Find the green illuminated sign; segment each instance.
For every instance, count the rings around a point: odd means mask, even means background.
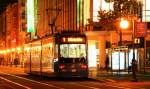
[[[34,0],[27,0],[27,32],[35,32],[34,21]]]
[[[77,0],[77,24],[79,28],[81,21],[82,23],[83,15],[82,17],[83,12],[82,8],[83,10],[83,0]]]

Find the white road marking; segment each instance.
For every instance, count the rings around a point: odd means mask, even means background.
[[[0,80],[1,79],[14,84],[22,87],[26,89],[31,89],[31,88],[20,84],[12,81],[0,76]]]
[[[112,87],[120,88],[125,89],[132,89],[128,87],[129,88],[125,87],[113,85],[110,85],[110,83],[106,83],[108,84],[104,84],[104,85]]]
[[[112,79],[105,79],[113,83],[117,82],[116,81]]]
[[[106,83],[101,83],[102,84],[100,85],[105,85],[106,86],[119,88],[128,89],[132,89],[128,87],[129,88],[125,87],[113,85],[110,85],[110,83],[104,84]],[[88,83],[99,85],[100,83],[91,82]],[[111,82],[111,84],[112,84],[112,83]]]
[[[72,84],[80,86],[89,88],[94,89],[102,89],[100,88],[99,88],[88,86],[80,84],[74,83],[70,83]]]
[[[33,80],[22,77],[21,77],[14,75],[2,72],[1,73],[11,76],[15,77],[26,80],[37,83],[51,87],[53,87],[59,89],[66,89],[64,88],[58,87],[51,84],[44,83]]]

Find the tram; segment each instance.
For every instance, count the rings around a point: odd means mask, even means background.
[[[25,63],[24,65],[25,69],[25,73],[32,74],[34,74],[46,76],[67,77],[88,77],[88,67],[87,46],[86,36],[84,34],[74,33],[64,33],[60,34],[55,34],[54,36],[50,36],[39,39],[25,44],[24,47],[24,57]]]

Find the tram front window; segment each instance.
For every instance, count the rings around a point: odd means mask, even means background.
[[[86,54],[86,49],[85,44],[61,44],[60,47],[60,53],[61,57],[66,58],[81,58],[79,57],[84,56],[85,58]]]
[[[85,58],[86,56],[86,51],[85,47],[86,49],[85,44],[61,44],[60,47],[60,56],[61,54],[60,62],[63,63],[77,63],[86,62]]]

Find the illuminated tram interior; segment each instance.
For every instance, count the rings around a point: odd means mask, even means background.
[[[87,47],[86,40],[85,36],[75,36],[75,37],[71,35],[71,37],[67,35],[68,36],[63,36],[59,38],[55,37],[48,37],[30,42],[25,44],[21,47],[14,48],[1,51],[0,50],[0,54],[4,56],[7,55],[8,58],[8,53],[12,55],[13,54],[15,54],[14,57],[18,55],[18,59],[21,60],[22,60],[25,71],[25,73],[32,74],[36,74],[40,75],[40,73],[43,73],[43,75],[49,76],[58,74],[59,76],[63,75],[64,77],[73,76],[88,77],[88,67],[87,62],[88,64],[87,53]],[[13,56],[9,56],[11,57]],[[12,59],[14,58],[10,58]],[[10,60],[12,61],[14,60]]]

